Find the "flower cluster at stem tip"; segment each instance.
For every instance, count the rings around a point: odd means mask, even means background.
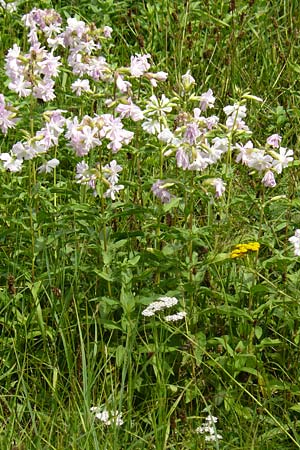
[[[209,112],[215,107],[216,98],[211,88],[199,95],[193,91],[197,83],[189,71],[182,75],[178,90],[170,100],[165,93],[157,95],[154,88],[167,80],[168,74],[162,71],[152,72],[152,58],[150,54],[132,54],[127,65],[120,67],[108,61],[104,54],[106,42],[110,40],[113,30],[108,26],[98,27],[73,17],[68,17],[65,25],[59,13],[52,9],[34,9],[22,17],[22,23],[28,30],[28,50],[23,50],[16,42],[8,51],[5,58],[5,70],[8,80],[8,89],[20,97],[30,97],[30,104],[53,102],[56,98],[57,81],[61,72],[67,71],[70,75],[70,87],[73,97],[84,96],[88,101],[103,96],[103,107],[109,110],[82,116],[58,109],[51,108],[44,112],[45,122],[40,130],[25,134],[26,138],[14,144],[9,152],[0,153],[0,160],[2,168],[11,172],[20,172],[25,161],[35,158],[42,159],[37,173],[52,173],[60,163],[58,150],[61,138],[65,139],[77,159],[75,181],[93,190],[94,195],[100,195],[113,201],[123,194],[124,184],[118,184],[119,174],[122,170],[116,159],[111,161],[111,154],[116,154],[125,147],[127,152],[136,151],[135,137],[143,132],[150,136],[161,156],[161,168],[165,159],[171,160],[167,166],[180,169],[179,174],[186,171],[201,173],[209,170],[209,177],[203,177],[201,188],[208,194],[211,189],[218,200],[226,192],[226,182],[220,176],[220,166],[216,167],[214,175],[211,168],[224,158],[246,166],[253,173],[258,173],[264,186],[273,189],[276,185],[275,174],[280,175],[294,160],[294,151],[281,146],[282,137],[276,133],[268,137],[262,144],[250,139],[253,133],[247,124],[247,100],[262,102],[261,98],[245,93],[238,101],[224,107],[225,120],[223,124],[218,116]],[[153,182],[151,193],[162,203],[169,203],[176,197],[170,190],[182,185],[181,180],[168,178],[162,179],[162,170],[160,178]],[[3,134],[17,125],[20,111],[0,93],[0,128]],[[142,82],[149,85],[152,93],[143,98],[140,87]],[[100,161],[95,161],[93,153],[101,154]],[[134,131],[126,129],[133,121]],[[49,154],[55,146],[55,158]],[[3,9],[7,3],[0,0]],[[235,158],[228,157],[229,152],[233,154]]]
[[[248,242],[250,243],[241,244],[237,244],[230,254],[230,258],[238,258],[243,256],[249,252],[250,251],[254,252],[258,252],[260,247],[260,244],[257,242]]]

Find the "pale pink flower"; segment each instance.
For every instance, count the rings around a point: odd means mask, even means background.
[[[166,182],[165,182],[162,180],[157,180],[152,186],[151,190],[155,196],[159,198],[160,199],[162,203],[169,203],[174,196],[166,189]]]
[[[37,171],[39,172],[37,173],[49,173],[53,171],[60,163],[58,159],[54,158],[50,160],[38,167]]]
[[[185,152],[183,148],[180,147],[177,151],[176,154],[177,167],[181,168],[184,170],[188,169],[190,165],[189,157],[187,153]]]
[[[272,187],[272,188],[276,186],[276,181],[274,175],[272,171],[268,170],[265,174],[262,180],[262,184],[267,187]]]
[[[264,151],[262,150],[257,150],[252,152],[247,164],[248,166],[249,167],[254,169],[258,171],[263,171],[269,169],[272,165],[273,158],[269,155],[266,155]]]
[[[88,79],[79,79],[77,80],[71,84],[71,89],[77,96],[81,96],[82,92],[91,92],[89,81]]]
[[[4,169],[8,170],[11,172],[17,172],[21,171],[22,167],[23,160],[13,157],[8,153],[3,153],[1,154],[0,155],[0,160],[3,161],[4,161],[3,164]]]
[[[106,198],[109,198],[114,201],[116,199],[116,195],[120,190],[124,189],[124,185],[111,184],[111,185],[104,194],[105,199]]]
[[[270,152],[274,159],[272,165],[275,171],[279,174],[281,173],[284,168],[288,167],[289,162],[291,162],[294,160],[293,155],[293,150],[287,149],[283,147],[280,147],[279,151],[279,155],[278,153],[274,151],[270,151]]]
[[[106,179],[112,184],[117,184],[117,183],[119,179],[119,173],[123,170],[122,166],[118,165],[116,161],[117,160],[113,160],[108,164],[106,164],[103,168],[103,172]]]
[[[141,124],[143,129],[144,130],[150,134],[157,134],[161,132],[161,125],[159,121],[154,119],[150,120],[147,120]]]
[[[190,144],[191,145],[195,145],[196,143],[197,138],[201,135],[201,133],[198,126],[195,122],[192,122],[187,124],[186,129],[184,136],[184,140]]]
[[[246,117],[246,113],[247,109],[245,105],[241,105],[237,103],[233,104],[235,105],[229,105],[223,108],[224,113],[225,111],[226,116],[230,116],[232,115],[235,117],[233,118],[238,118],[242,119]]]
[[[119,90],[123,93],[127,93],[129,92],[131,87],[131,83],[127,81],[124,81],[124,78],[120,75],[118,74],[116,78],[116,85]]]
[[[105,38],[111,38],[111,33],[112,35],[113,29],[109,26],[104,26],[103,30],[103,34]]]
[[[143,119],[144,115],[142,111],[138,106],[133,103],[130,97],[129,97],[126,104],[122,103],[121,103],[116,107],[115,111],[120,114],[121,120],[125,117],[129,117],[134,121],[136,122]]]
[[[131,59],[130,72],[133,77],[140,77],[146,72],[147,72],[150,67],[150,64],[148,63],[148,59],[152,57],[148,54],[144,55],[136,54],[135,56],[131,56]]]
[[[267,138],[267,144],[275,148],[278,148],[280,145],[282,138],[279,134],[273,134]]]
[[[205,111],[208,109],[206,108],[211,108],[213,107],[215,102],[215,98],[213,95],[213,91],[210,89],[208,89],[208,91],[200,95],[200,107],[201,111]]]
[[[240,162],[243,164],[248,165],[249,162],[251,158],[251,156],[254,150],[253,148],[253,144],[251,140],[249,140],[245,145],[241,145],[237,143],[234,148],[240,151],[236,158],[236,162]]]
[[[218,178],[214,178],[216,179],[212,179],[211,182],[214,187],[216,191],[216,197],[218,198],[222,196],[225,191],[225,185],[222,179]]]

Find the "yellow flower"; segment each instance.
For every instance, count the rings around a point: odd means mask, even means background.
[[[241,244],[237,244],[230,254],[230,257],[233,258],[237,258],[243,256],[249,251],[258,251],[260,247],[260,244],[257,242],[248,242],[250,243]]]

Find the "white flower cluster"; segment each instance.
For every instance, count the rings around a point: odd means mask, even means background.
[[[175,297],[161,297],[156,301],[155,301],[148,305],[148,307],[142,311],[142,315],[146,317],[154,316],[156,312],[162,311],[168,308],[170,308],[178,303],[178,299]]]
[[[58,145],[59,136],[64,132],[65,120],[62,114],[62,110],[56,109],[58,110],[50,110],[44,112],[45,123],[43,128],[37,131],[33,137],[24,142],[18,142],[13,145],[10,153],[0,153],[0,160],[4,161],[3,166],[6,170],[13,172],[21,171],[24,160],[30,160],[44,155],[54,146]],[[59,164],[59,160],[55,158],[44,162],[38,169],[39,172],[50,172]]]
[[[166,309],[170,308],[178,303],[178,299],[176,297],[172,297],[164,296],[165,297],[161,297],[156,301],[155,301],[148,305],[148,307],[143,310],[142,313],[143,316],[148,317],[154,316],[157,312],[163,311]],[[171,315],[164,316],[164,320],[167,322],[175,322],[184,319],[186,316],[186,312],[182,311],[180,311],[176,313]]]
[[[117,426],[121,426],[124,422],[122,418],[122,413],[117,410],[113,412],[110,412],[105,409],[101,409],[101,407],[92,407],[91,406],[90,411],[95,414],[96,419],[100,420],[102,422],[107,426],[113,425]]]
[[[215,424],[217,423],[218,419],[217,417],[210,415],[209,415],[205,418],[206,422],[196,429],[196,432],[200,434],[204,434],[205,436],[205,441],[208,442],[215,442],[222,439],[222,437],[219,433],[218,435]]]
[[[164,320],[168,322],[173,322],[184,319],[186,316],[186,312],[182,311],[180,311],[175,314],[171,315],[168,315],[164,317]]]

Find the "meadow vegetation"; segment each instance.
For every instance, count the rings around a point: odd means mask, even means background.
[[[233,1],[159,0],[0,1],[0,132],[1,136],[0,159],[0,363],[0,449],[163,450],[267,450],[300,448],[300,373],[299,369],[300,317],[300,237],[299,130],[300,17],[296,0],[239,0]]]

